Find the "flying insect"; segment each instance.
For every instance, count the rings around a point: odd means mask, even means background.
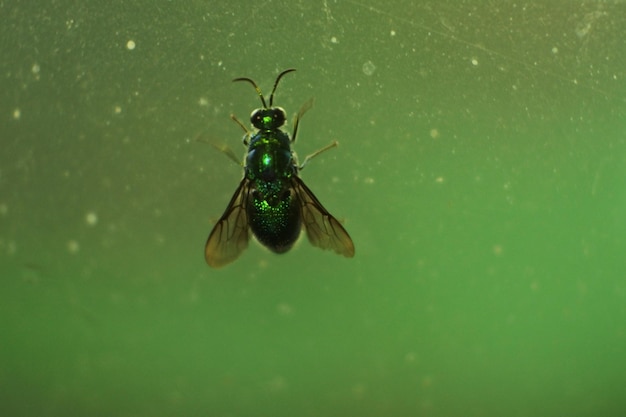
[[[251,132],[235,117],[231,116],[245,131],[243,143],[247,148],[244,166],[244,175],[225,211],[212,230],[205,245],[205,259],[209,266],[218,268],[235,261],[247,247],[251,233],[262,244],[275,253],[284,253],[291,249],[304,228],[311,244],[320,248],[333,251],[347,257],[353,257],[355,252],[353,241],[345,229],[322,205],[298,174],[311,158],[328,149],[337,145],[336,141],[310,155],[299,165],[292,146],[296,139],[300,119],[311,106],[312,100],[305,103],[294,118],[292,137],[282,128],[286,120],[286,113],[282,108],[273,106],[274,93],[281,78],[296,69],[287,69],[277,76],[268,103],[257,84],[251,78],[236,78],[232,82],[248,82],[253,86],[260,98],[263,107],[253,111],[249,120],[254,128]]]

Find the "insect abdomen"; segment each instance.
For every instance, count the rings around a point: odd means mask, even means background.
[[[289,250],[298,238],[301,231],[301,220],[299,203],[296,198],[295,193],[291,190],[284,190],[282,197],[264,199],[258,191],[252,193],[252,197],[248,204],[248,213],[249,225],[254,235],[260,242],[271,250],[276,253],[283,253]]]

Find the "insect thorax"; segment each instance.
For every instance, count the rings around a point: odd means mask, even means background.
[[[279,130],[273,131],[258,131],[251,137],[246,160],[246,174],[247,178],[256,183],[267,183],[287,181],[295,172],[293,155],[290,146],[290,139],[287,133]]]

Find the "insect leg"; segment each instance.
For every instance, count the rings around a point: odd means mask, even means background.
[[[338,142],[335,140],[323,148],[319,149],[313,153],[306,156],[302,164],[300,165],[299,165],[298,169],[303,169],[306,164],[313,158],[322,153],[334,147],[338,146]]]
[[[301,119],[305,112],[309,110],[313,105],[314,98],[310,98],[307,102],[304,103],[294,118],[294,127],[293,134],[291,140],[292,144],[293,143],[295,142],[299,124],[300,119]]]
[[[208,143],[212,146],[219,151],[223,153],[230,159],[240,166],[244,166],[243,165],[241,161],[240,158],[238,158],[232,150],[231,148],[226,145],[222,144]]]
[[[248,139],[251,135],[251,131],[249,131],[246,127],[235,115],[231,114],[231,119],[235,122],[244,130],[245,134],[243,138],[243,144],[248,147]]]

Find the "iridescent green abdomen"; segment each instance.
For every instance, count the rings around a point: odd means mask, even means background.
[[[261,243],[274,252],[281,253],[288,251],[293,245],[299,237],[301,229],[301,219],[299,203],[295,194],[291,188],[285,188],[276,195],[265,196],[257,190],[252,189],[252,197],[248,202],[247,212],[250,227],[253,233]]]

